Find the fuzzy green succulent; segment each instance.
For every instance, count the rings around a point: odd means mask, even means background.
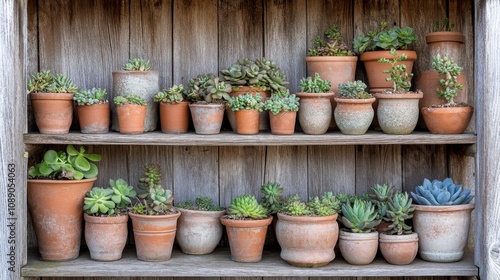
[[[184,85],[174,85],[168,89],[164,89],[164,90],[157,93],[154,97],[154,102],[163,103],[179,103],[185,100],[185,90],[183,86]]]
[[[108,103],[108,99],[107,101],[106,96],[107,94],[106,89],[97,88],[93,88],[89,90],[81,90],[75,93],[73,97],[73,99],[76,103],[79,106],[83,106],[97,104],[104,104]]]
[[[373,97],[373,96],[365,91],[366,87],[367,87],[365,83],[359,80],[356,81],[343,83],[338,85],[339,91],[337,97],[341,98],[354,99],[368,99]]]
[[[277,183],[267,182],[261,186],[261,192],[263,196],[261,200],[261,204],[267,209],[269,214],[276,214],[281,208],[284,200],[283,193],[283,188]]]
[[[177,207],[180,208],[192,210],[205,211],[220,211],[223,209],[222,208],[214,204],[212,199],[208,197],[198,196],[194,202],[192,200],[188,200],[177,204]]]
[[[406,224],[405,222],[413,217],[412,213],[415,209],[411,207],[412,200],[407,193],[403,193],[398,191],[393,196],[389,198],[387,211],[384,220],[391,223],[388,228],[387,234],[396,235],[408,234],[412,233],[412,227]]]
[[[258,202],[254,196],[250,195],[242,195],[233,199],[230,206],[228,210],[228,214],[231,219],[262,219],[268,217],[268,212],[266,208],[260,204]]]
[[[27,88],[29,93],[41,92],[48,93],[74,93],[78,91],[78,87],[66,76],[62,74],[53,75],[50,70],[46,70],[34,74],[28,82]]]
[[[463,85],[459,84],[457,80],[459,74],[461,74],[462,68],[457,65],[452,58],[447,55],[442,57],[438,54],[432,59],[432,68],[438,71],[438,74],[445,77],[439,80],[439,82],[441,89],[436,89],[437,92],[440,99],[446,100],[448,105],[454,105],[455,103],[454,99],[458,94],[458,90],[463,90]]]
[[[295,94],[289,94],[289,90],[286,90],[287,95],[273,94],[272,93],[271,98],[267,99],[264,104],[264,109],[270,111],[274,116],[281,112],[290,112],[299,110],[300,100]]]
[[[115,215],[119,214],[125,210],[127,206],[131,204],[131,198],[135,197],[136,193],[130,185],[123,179],[120,178],[115,181],[110,178],[110,187],[106,188],[94,187],[91,191],[87,192],[84,201],[84,205],[83,209],[87,214],[96,216],[111,215]]]
[[[140,199],[138,204],[134,206],[133,211],[139,214],[154,215],[168,215],[176,212],[173,206],[174,197],[171,191],[163,188],[160,183],[161,179],[162,179],[160,166],[156,164],[147,164],[144,168],[144,174],[139,180],[139,188],[146,191],[138,196]]]
[[[330,91],[331,87],[331,82],[327,80],[323,80],[318,73],[315,73],[314,77],[301,78],[300,83],[300,88],[302,92],[311,93],[325,93]]]
[[[382,72],[391,76],[386,78],[386,81],[393,83],[393,88],[391,92],[394,93],[400,93],[409,91],[411,86],[411,80],[413,76],[413,73],[406,73],[407,68],[405,64],[399,62],[406,60],[407,58],[406,54],[397,55],[396,49],[390,49],[390,53],[393,57],[392,59],[382,58],[377,61],[380,63],[386,63],[390,65],[390,69],[384,70]]]
[[[318,35],[314,40],[312,48],[308,49],[307,54],[309,56],[353,56],[356,54],[343,42],[342,38],[339,25],[334,24],[324,32],[324,38]]]
[[[250,93],[246,93],[241,95],[233,97],[230,98],[227,105],[231,108],[232,111],[247,110],[255,110],[262,111],[263,107],[262,100],[262,98],[259,93],[253,95]]]
[[[113,100],[115,105],[121,105],[130,104],[141,105],[146,106],[147,104],[146,100],[143,98],[134,93],[129,93],[125,96],[115,96]]]
[[[131,59],[123,66],[123,70],[128,71],[147,71],[151,69],[149,61],[141,58],[133,58],[135,59]]]
[[[333,215],[339,212],[341,203],[331,192],[325,192],[321,197],[317,196],[310,198],[308,202],[302,201],[298,195],[293,195],[286,198],[280,211],[282,213],[293,216],[328,216]]]
[[[342,222],[350,231],[358,233],[365,232],[373,232],[380,223],[381,221],[378,217],[377,212],[374,205],[369,201],[361,199],[355,199],[353,203],[348,202],[342,205]]]

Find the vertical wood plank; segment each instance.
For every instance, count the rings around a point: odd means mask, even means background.
[[[39,71],[38,58],[38,0],[28,0],[27,3],[27,48],[28,49],[27,56],[26,65],[27,73],[27,77],[30,77],[34,74]],[[35,122],[30,100],[29,95],[25,95],[27,100],[27,116],[28,130],[29,132],[38,130]]]
[[[173,189],[172,154],[172,147],[164,146],[130,146],[128,150],[127,161],[127,168],[129,181],[129,184],[137,188],[138,192],[143,194],[144,190],[138,189],[139,179],[144,175],[144,167],[149,163],[160,165],[162,177],[161,184],[163,188],[171,190],[175,194],[175,190]]]
[[[370,193],[370,189],[373,185],[386,183],[393,186],[397,189],[402,190],[402,173],[401,150],[401,145],[373,145],[369,146],[356,146],[356,194],[363,194]]]
[[[403,189],[407,191],[413,191],[415,187],[422,184],[424,178],[431,180],[435,179],[444,180],[448,175],[446,146],[442,145],[405,145],[402,149],[403,175]]]
[[[101,155],[101,161],[97,163],[99,173],[96,181],[93,186],[105,187],[109,186],[109,179],[115,180],[119,178],[126,180],[128,184],[137,187],[137,182],[130,181],[129,173],[128,160],[129,162],[130,146],[90,146],[86,148],[89,153],[96,153]]]

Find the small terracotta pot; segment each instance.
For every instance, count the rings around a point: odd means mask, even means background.
[[[137,259],[144,261],[165,261],[170,260],[176,233],[177,220],[181,214],[180,212],[170,215],[141,215],[128,212],[132,222],[132,223],[137,254]]]
[[[271,215],[265,219],[255,220],[235,220],[229,219],[224,216],[220,219],[222,224],[226,226],[226,230],[229,242],[232,260],[238,262],[257,262],[261,261],[267,230],[273,219]]]
[[[269,113],[270,123],[271,129],[271,133],[277,135],[290,135],[294,134],[295,128],[296,119],[297,111],[290,111],[288,112],[280,112],[276,115],[270,112]]]
[[[28,209],[31,215],[41,257],[42,260],[53,261],[63,261],[75,259],[79,256],[83,219],[83,204],[85,193],[91,190],[96,178],[91,179],[75,180],[27,180],[27,189]]]
[[[176,239],[183,253],[190,254],[195,254],[199,255],[212,253],[218,244],[222,236],[223,231],[223,227],[220,221],[220,217],[224,215],[225,211],[201,211],[178,208],[181,213],[181,215],[178,220],[177,228]]]
[[[123,250],[126,244],[128,232],[127,227],[128,215],[126,214],[118,216],[102,217],[92,216],[84,213],[85,227],[85,240],[90,252],[91,259],[99,261],[113,261],[121,259]]]
[[[450,57],[457,63],[461,60],[462,54],[461,48],[465,41],[465,36],[461,32],[449,31],[441,31],[437,32],[432,32],[425,36],[428,45],[430,58],[428,68],[431,69],[432,67],[432,58],[439,54],[442,56],[447,54]]]
[[[224,115],[224,104],[199,104],[193,103],[189,105],[196,134],[202,134],[207,135],[220,133],[221,128]]]
[[[298,112],[298,116],[300,125],[305,134],[310,134],[317,135],[326,133],[330,125],[333,112],[330,100],[334,95],[334,92],[320,93],[308,93],[300,92],[296,94],[300,99],[300,108]]]
[[[64,134],[68,133],[72,123],[73,113],[73,93],[30,93],[30,96],[36,124],[41,134]]]
[[[125,134],[140,134],[144,133],[144,129],[145,129],[144,125],[146,114],[146,110],[147,106],[142,105],[130,104],[121,105],[117,106],[118,121],[119,125],[119,129],[120,133]]]
[[[371,263],[374,259],[377,253],[378,249],[378,240],[379,232],[357,233],[349,232],[341,229],[339,235],[339,245],[341,253],[343,257],[349,264],[358,265],[366,265]]]
[[[374,117],[374,110],[372,105],[375,101],[375,98],[365,99],[355,99],[339,98],[335,98],[336,103],[337,101],[337,106],[334,111],[335,120],[340,130],[343,134],[354,135],[358,135],[365,134],[372,122]]]
[[[161,129],[163,133],[187,133],[189,124],[189,102],[185,102],[175,103],[160,103],[160,115]]]
[[[271,96],[271,92],[269,90],[265,91],[260,87],[248,86],[240,86],[235,89],[229,94],[231,97],[236,97],[243,94],[249,93],[253,95],[259,93],[262,98],[262,102],[264,102]],[[259,130],[269,130],[269,115],[264,111],[260,112],[259,125]],[[237,132],[237,125],[234,113],[231,108],[227,107],[226,110],[226,114],[228,118],[230,124],[233,131]]]
[[[427,127],[431,133],[438,134],[460,134],[464,132],[468,125],[472,117],[473,112],[473,108],[469,106],[470,107],[453,107],[439,108],[425,107],[421,109],[424,121]]]
[[[239,110],[234,112],[235,116],[236,124],[236,130],[238,134],[251,135],[259,133],[259,126],[260,112],[257,110]]]
[[[110,108],[109,103],[104,103],[102,104],[97,104],[89,105],[77,106],[77,111],[80,127],[81,132],[85,134],[91,134],[108,133],[110,124]]]
[[[379,247],[382,254],[384,258],[388,263],[396,265],[406,265],[412,263],[416,256],[418,251],[418,234],[414,233],[403,235],[390,235],[383,233],[379,233]]]
[[[378,99],[377,114],[377,120],[384,133],[400,135],[409,134],[414,130],[417,124],[419,115],[419,101],[423,96],[423,94],[412,93],[400,94],[392,94],[376,93],[374,96]]]

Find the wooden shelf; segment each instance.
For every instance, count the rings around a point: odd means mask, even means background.
[[[308,276],[313,275],[317,277],[345,277],[354,276],[363,277],[376,276],[380,277],[389,276],[478,276],[478,268],[473,264],[473,253],[466,253],[464,259],[459,262],[451,263],[437,263],[427,262],[417,258],[412,264],[403,266],[390,265],[381,258],[377,258],[372,264],[365,266],[356,266],[348,264],[342,259],[336,259],[326,266],[319,268],[300,268],[289,265],[279,257],[279,251],[265,250],[262,261],[257,263],[238,263],[231,260],[229,248],[218,248],[213,254],[201,256],[183,254],[180,250],[174,249],[171,260],[164,262],[145,262],[137,260],[133,247],[127,247],[121,260],[110,262],[99,262],[91,260],[88,251],[83,251],[78,259],[64,262],[48,262],[40,261],[36,252],[32,251],[28,253],[28,264],[21,269],[21,275],[25,277],[76,277],[80,276],[93,277],[118,277],[122,276],[131,277],[158,277],[162,276],[175,277],[281,277]]]
[[[377,145],[398,144],[407,145],[430,144],[476,144],[476,135],[471,133],[449,135],[431,134],[427,132],[414,132],[408,135],[390,135],[377,131],[370,131],[363,135],[345,135],[337,131],[319,135],[307,135],[303,133],[296,133],[292,135],[274,135],[268,132],[263,132],[256,135],[242,135],[232,132],[224,132],[214,135],[199,135],[192,132],[185,134],[166,134],[159,132],[152,132],[136,135],[124,135],[117,132],[112,132],[105,134],[83,134],[79,132],[71,132],[67,134],[54,135],[34,133],[24,134],[24,144],[64,144],[87,145],[154,145],[177,146],[289,146],[312,145]]]

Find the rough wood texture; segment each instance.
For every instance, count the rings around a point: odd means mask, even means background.
[[[393,186],[397,189],[402,189],[402,171],[401,146],[397,145],[360,146],[362,145],[356,147],[356,193],[361,194],[370,193],[370,189],[373,185],[386,183]]]
[[[446,150],[446,146],[438,145],[412,145],[410,146],[403,146],[402,151],[403,173],[403,189],[409,192],[414,190],[416,186],[421,185],[424,178],[431,180],[435,179],[444,180],[448,175]]]

